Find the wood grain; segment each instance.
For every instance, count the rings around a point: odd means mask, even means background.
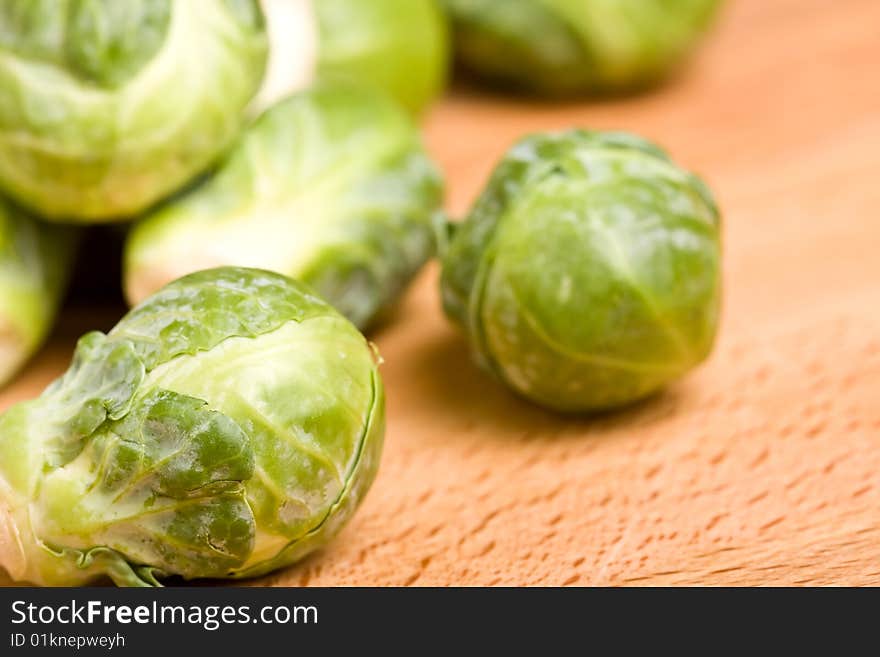
[[[253,583],[259,585],[713,585],[880,584],[880,168],[880,4],[875,0],[742,0],[730,2],[714,34],[685,73],[664,88],[640,97],[553,105],[458,91],[430,116],[426,132],[431,149],[449,174],[449,210],[464,213],[498,156],[523,132],[578,126],[635,130],[665,145],[679,161],[702,173],[716,190],[725,213],[726,299],[722,336],[712,360],[656,399],[619,414],[580,420],[555,417],[514,398],[470,364],[463,340],[439,313],[435,266],[419,279],[394,321],[374,337],[384,355],[389,404],[389,428],[381,473],[361,512],[335,542],[301,564]],[[16,384],[2,393],[0,407],[33,394],[66,367],[75,336],[86,329],[112,324],[115,310],[70,313],[50,345]]]

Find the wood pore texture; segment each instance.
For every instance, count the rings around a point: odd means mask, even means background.
[[[880,80],[880,1],[868,0],[732,0],[689,68],[663,88],[636,97],[575,103],[539,103],[458,88],[427,120],[427,143],[448,174],[450,212],[465,212],[500,154],[524,132],[577,126],[634,130],[665,145],[679,162],[701,173],[717,193],[725,218],[725,307],[719,343],[709,362],[660,396],[627,411],[591,419],[560,418],[516,399],[471,364],[463,338],[440,314],[435,265],[420,277],[393,320],[373,336],[386,361],[382,368],[388,391],[388,431],[381,473],[361,510],[336,541],[300,564],[252,583],[269,585],[880,585]],[[0,394],[0,408],[32,395],[66,367],[76,335],[90,328],[108,328],[116,319],[109,310],[92,317],[70,311],[52,341],[17,383]]]

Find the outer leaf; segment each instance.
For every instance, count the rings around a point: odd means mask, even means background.
[[[294,536],[287,534],[291,538],[274,557],[261,561],[253,560],[250,565],[236,573],[235,577],[251,577],[261,575],[288,564],[294,563],[321,547],[338,534],[355,512],[365,497],[377,474],[383,449],[385,428],[385,400],[383,388],[378,376],[374,375],[370,407],[354,458],[344,476],[344,485],[330,505],[315,517],[316,522],[312,522],[305,531],[300,531]],[[270,540],[264,543],[271,545]]]
[[[235,337],[253,338],[275,331],[288,322],[299,322],[328,313],[328,305],[304,286],[295,285],[288,279],[270,272],[235,268],[197,272],[178,280],[162,289],[127,314],[110,333],[109,337],[131,343],[148,371],[181,355],[209,351],[228,339]]]
[[[80,453],[84,444],[108,419],[115,420],[124,417],[130,410],[134,393],[142,382],[145,374],[144,364],[138,357],[130,343],[109,341],[100,332],[92,332],[80,339],[70,369],[48,389],[48,393],[52,395],[57,427],[55,435],[46,438],[44,445],[44,455],[49,465],[56,466],[66,463]]]
[[[136,403],[133,412],[120,421],[109,423],[91,437],[88,448],[74,460],[46,475],[35,502],[43,511],[33,525],[45,546],[87,551],[98,545],[124,555],[127,562],[147,565],[162,572],[188,576],[220,576],[244,562],[253,548],[255,524],[245,499],[244,484],[253,474],[254,456],[247,436],[233,420],[208,408],[206,402],[167,391],[154,391]]]

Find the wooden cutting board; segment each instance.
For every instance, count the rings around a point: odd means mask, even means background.
[[[513,140],[524,132],[578,126],[635,130],[665,145],[680,162],[702,173],[717,192],[725,213],[726,301],[721,339],[710,362],[664,394],[625,412],[592,419],[557,418],[513,397],[470,364],[464,341],[440,314],[434,266],[420,278],[392,323],[373,336],[385,359],[389,425],[382,470],[362,510],[336,541],[301,564],[253,583],[263,585],[453,585],[880,584],[880,59],[880,3],[875,0],[733,0],[691,68],[663,89],[634,98],[544,105],[460,89],[436,109],[426,125],[429,145],[449,175],[449,210],[462,214],[480,189],[493,163]],[[0,408],[34,394],[66,367],[76,335],[90,328],[109,328],[119,309],[69,310],[51,343],[16,384],[0,393]]]

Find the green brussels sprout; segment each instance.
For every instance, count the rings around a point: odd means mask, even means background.
[[[210,164],[238,133],[247,107],[262,82],[268,48],[262,13],[256,0],[0,0],[0,169],[0,189],[48,219],[100,223],[136,214],[186,183]]]
[[[524,139],[507,152],[464,224],[450,226],[451,235],[443,256],[442,293],[446,313],[465,328],[477,361],[523,396],[548,408],[570,412],[595,411],[617,407],[644,398],[704,360],[711,351],[718,321],[720,300],[720,217],[710,192],[697,177],[677,167],[660,148],[626,133],[601,133],[576,130],[557,134],[539,134]]]
[[[41,345],[53,325],[62,296],[65,291],[76,240],[70,229],[42,224],[0,199],[0,385],[5,384]]]
[[[125,252],[124,285],[129,301],[137,303],[166,283],[192,271],[225,265],[249,266],[272,270],[307,282],[359,327],[367,327],[379,311],[392,303],[434,250],[432,222],[442,202],[442,183],[438,171],[426,155],[413,122],[394,102],[375,90],[333,83],[323,84],[289,98],[267,110],[242,137],[212,179],[147,216],[130,234]]]
[[[70,369],[38,398],[13,407],[0,420],[0,562],[14,578],[42,585],[79,585],[107,575],[119,585],[154,586],[167,576],[240,578],[258,575],[294,562],[328,541],[348,520],[368,490],[379,464],[384,432],[384,395],[373,351],[353,325],[300,284],[275,273],[247,269],[225,268],[197,273],[171,284],[128,314],[107,334],[92,332],[80,339]]]
[[[721,0],[442,0],[452,20],[458,58],[465,67],[486,78],[541,94],[561,95],[585,92],[620,91],[649,84],[661,78],[683,59],[710,23]]]
[[[257,104],[262,109],[293,92],[303,89],[312,81],[342,78],[377,86],[393,97],[413,113],[419,113],[442,92],[445,85],[449,58],[446,19],[434,0],[262,0],[272,47],[266,81]]]

